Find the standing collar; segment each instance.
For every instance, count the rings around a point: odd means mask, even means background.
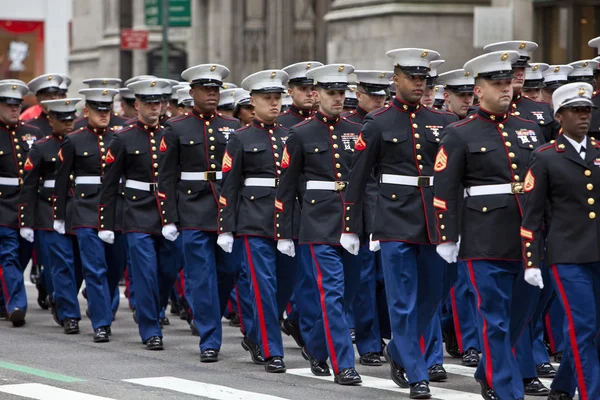
[[[326,124],[332,125],[338,123],[341,119],[339,115],[336,117],[331,117],[326,115],[320,111],[317,111],[314,115],[315,119],[316,119]]]
[[[312,116],[313,112],[311,109],[304,109],[297,107],[293,102],[289,109],[290,112],[296,115],[306,118]]]
[[[96,134],[101,135],[105,134],[107,132],[108,128],[95,128],[92,126],[88,124],[87,127],[87,129],[91,132]]]
[[[0,126],[1,127],[9,131],[15,131],[19,126],[19,122],[15,123],[17,124],[11,125],[7,124],[1,121]]]
[[[138,128],[148,132],[153,132],[157,131],[160,127],[160,125],[158,122],[157,125],[153,126],[148,125],[139,120],[138,119],[137,124]]]
[[[202,113],[194,107],[192,111],[193,115],[200,119],[204,120],[209,121],[213,119],[217,116],[217,112],[215,111],[214,111],[211,113],[210,114]]]
[[[477,113],[479,117],[487,121],[493,122],[495,123],[499,123],[503,122],[507,120],[509,115],[508,110],[503,113],[497,114],[499,113],[493,113],[486,110],[479,106]]]
[[[396,96],[395,96],[392,101],[393,105],[400,110],[404,112],[416,112],[420,111],[423,107],[420,103],[412,104],[407,103],[401,100]]]
[[[269,124],[258,119],[259,118],[254,118],[251,124],[258,128],[268,130],[273,130],[277,128],[277,123]]]

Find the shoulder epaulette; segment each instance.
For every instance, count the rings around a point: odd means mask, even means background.
[[[191,114],[187,113],[184,114],[173,118],[172,118],[167,121],[168,123],[177,122],[187,119]]]

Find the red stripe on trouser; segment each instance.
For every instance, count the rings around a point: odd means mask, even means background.
[[[420,340],[420,347],[423,355],[425,355],[426,350],[426,346],[425,339],[424,335],[421,335]]]
[[[126,267],[124,271],[125,287],[125,294],[128,299],[130,295],[130,289],[129,274],[128,267]]]
[[[237,283],[234,287],[236,299],[237,307],[237,311],[240,322],[240,329],[242,333],[245,333],[245,329],[244,327],[242,311],[240,299],[239,294],[238,286]]]
[[[233,308],[232,304],[231,299],[228,299],[227,305],[227,309],[230,315],[231,314],[233,313]]]
[[[9,308],[10,297],[10,293],[8,292],[3,272],[3,266],[4,265],[0,264],[0,281],[2,285],[2,289],[4,293],[5,301],[5,309],[8,313],[9,311],[8,306]]]
[[[292,309],[291,303],[288,303],[286,307],[287,314],[289,317],[290,313],[291,315]]]
[[[569,325],[569,341],[570,339],[576,370],[576,374],[578,383],[579,395],[580,400],[588,400],[587,388],[585,384],[582,365],[576,338],[574,323],[570,305],[561,280],[555,265],[553,265],[552,270],[557,284],[558,290],[562,300]]]
[[[31,255],[32,264],[34,265],[39,264],[38,262],[38,258],[37,253],[35,248],[33,248]]]
[[[460,322],[458,314],[457,305],[455,295],[455,290],[453,285],[450,292],[451,298],[451,302],[453,313],[453,318],[455,333],[457,340],[458,347],[461,354],[464,352],[462,338],[462,334],[460,326]]]
[[[490,350],[489,345],[489,340],[487,336],[487,327],[488,323],[481,313],[481,304],[482,302],[480,293],[476,284],[472,261],[468,261],[468,266],[470,278],[474,288],[477,298],[477,307],[483,321],[483,331],[482,333],[484,345],[484,354],[486,359],[486,363],[485,367],[486,371],[486,379],[489,387],[493,389],[493,374],[492,359]]]
[[[544,321],[548,338],[551,351],[554,355],[556,353],[556,349],[555,342],[553,335],[551,322],[549,313],[547,313],[544,318]]]
[[[322,273],[314,251],[313,245],[310,245],[311,252],[312,256],[315,266],[317,274],[317,283],[319,291],[324,323],[326,337],[329,350],[330,357],[333,369],[335,374],[339,373],[337,357],[334,346],[329,326],[329,322],[326,308],[325,297],[325,292],[323,288],[322,281]]]
[[[255,296],[258,319],[260,329],[262,349],[262,354],[265,360],[270,358],[270,354],[268,344],[268,338],[265,318],[264,317],[263,309],[258,281],[256,275],[250,247],[248,237],[244,235],[244,241],[247,254],[248,258],[248,265],[250,270],[253,287]]]

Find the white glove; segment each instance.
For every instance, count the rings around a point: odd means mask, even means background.
[[[372,235],[371,233],[370,237],[369,250],[373,252],[376,252],[380,250],[380,243],[378,240],[374,241],[373,242]]]
[[[178,238],[179,234],[177,227],[174,223],[171,223],[164,226],[163,226],[162,230],[162,234],[164,238],[170,241],[174,241]]]
[[[526,282],[533,286],[537,286],[541,289],[543,289],[544,285],[542,276],[541,271],[539,268],[527,268],[526,270],[525,268],[525,273],[524,278]]]
[[[459,250],[459,245],[454,242],[449,242],[447,243],[439,244],[436,248],[436,252],[448,263],[453,263],[457,262],[457,258]]]
[[[113,244],[114,242],[115,236],[113,231],[105,230],[102,230],[98,231],[98,237],[103,241],[109,244]]]
[[[54,220],[53,223],[53,229],[60,234],[65,234],[65,221],[63,220]]]
[[[35,242],[34,241],[34,230],[28,227],[22,227],[24,228],[20,228],[20,236],[27,241],[31,243]]]
[[[234,238],[232,233],[223,233],[218,235],[217,241],[217,245],[227,253],[232,253],[234,241]]]
[[[295,246],[293,240],[289,239],[280,239],[282,240],[278,240],[277,247],[278,251],[290,257],[295,257]]]
[[[340,243],[343,248],[353,255],[358,255],[360,247],[360,241],[358,235],[350,233],[351,234],[341,233]]]

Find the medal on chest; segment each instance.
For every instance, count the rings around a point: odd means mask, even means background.
[[[358,136],[354,133],[343,133],[341,136],[342,142],[344,146],[344,150],[347,151],[352,151],[354,148],[355,144],[358,139]]]
[[[534,130],[520,129],[515,132],[522,144],[528,144],[532,142],[535,143],[538,141],[536,134]]]

